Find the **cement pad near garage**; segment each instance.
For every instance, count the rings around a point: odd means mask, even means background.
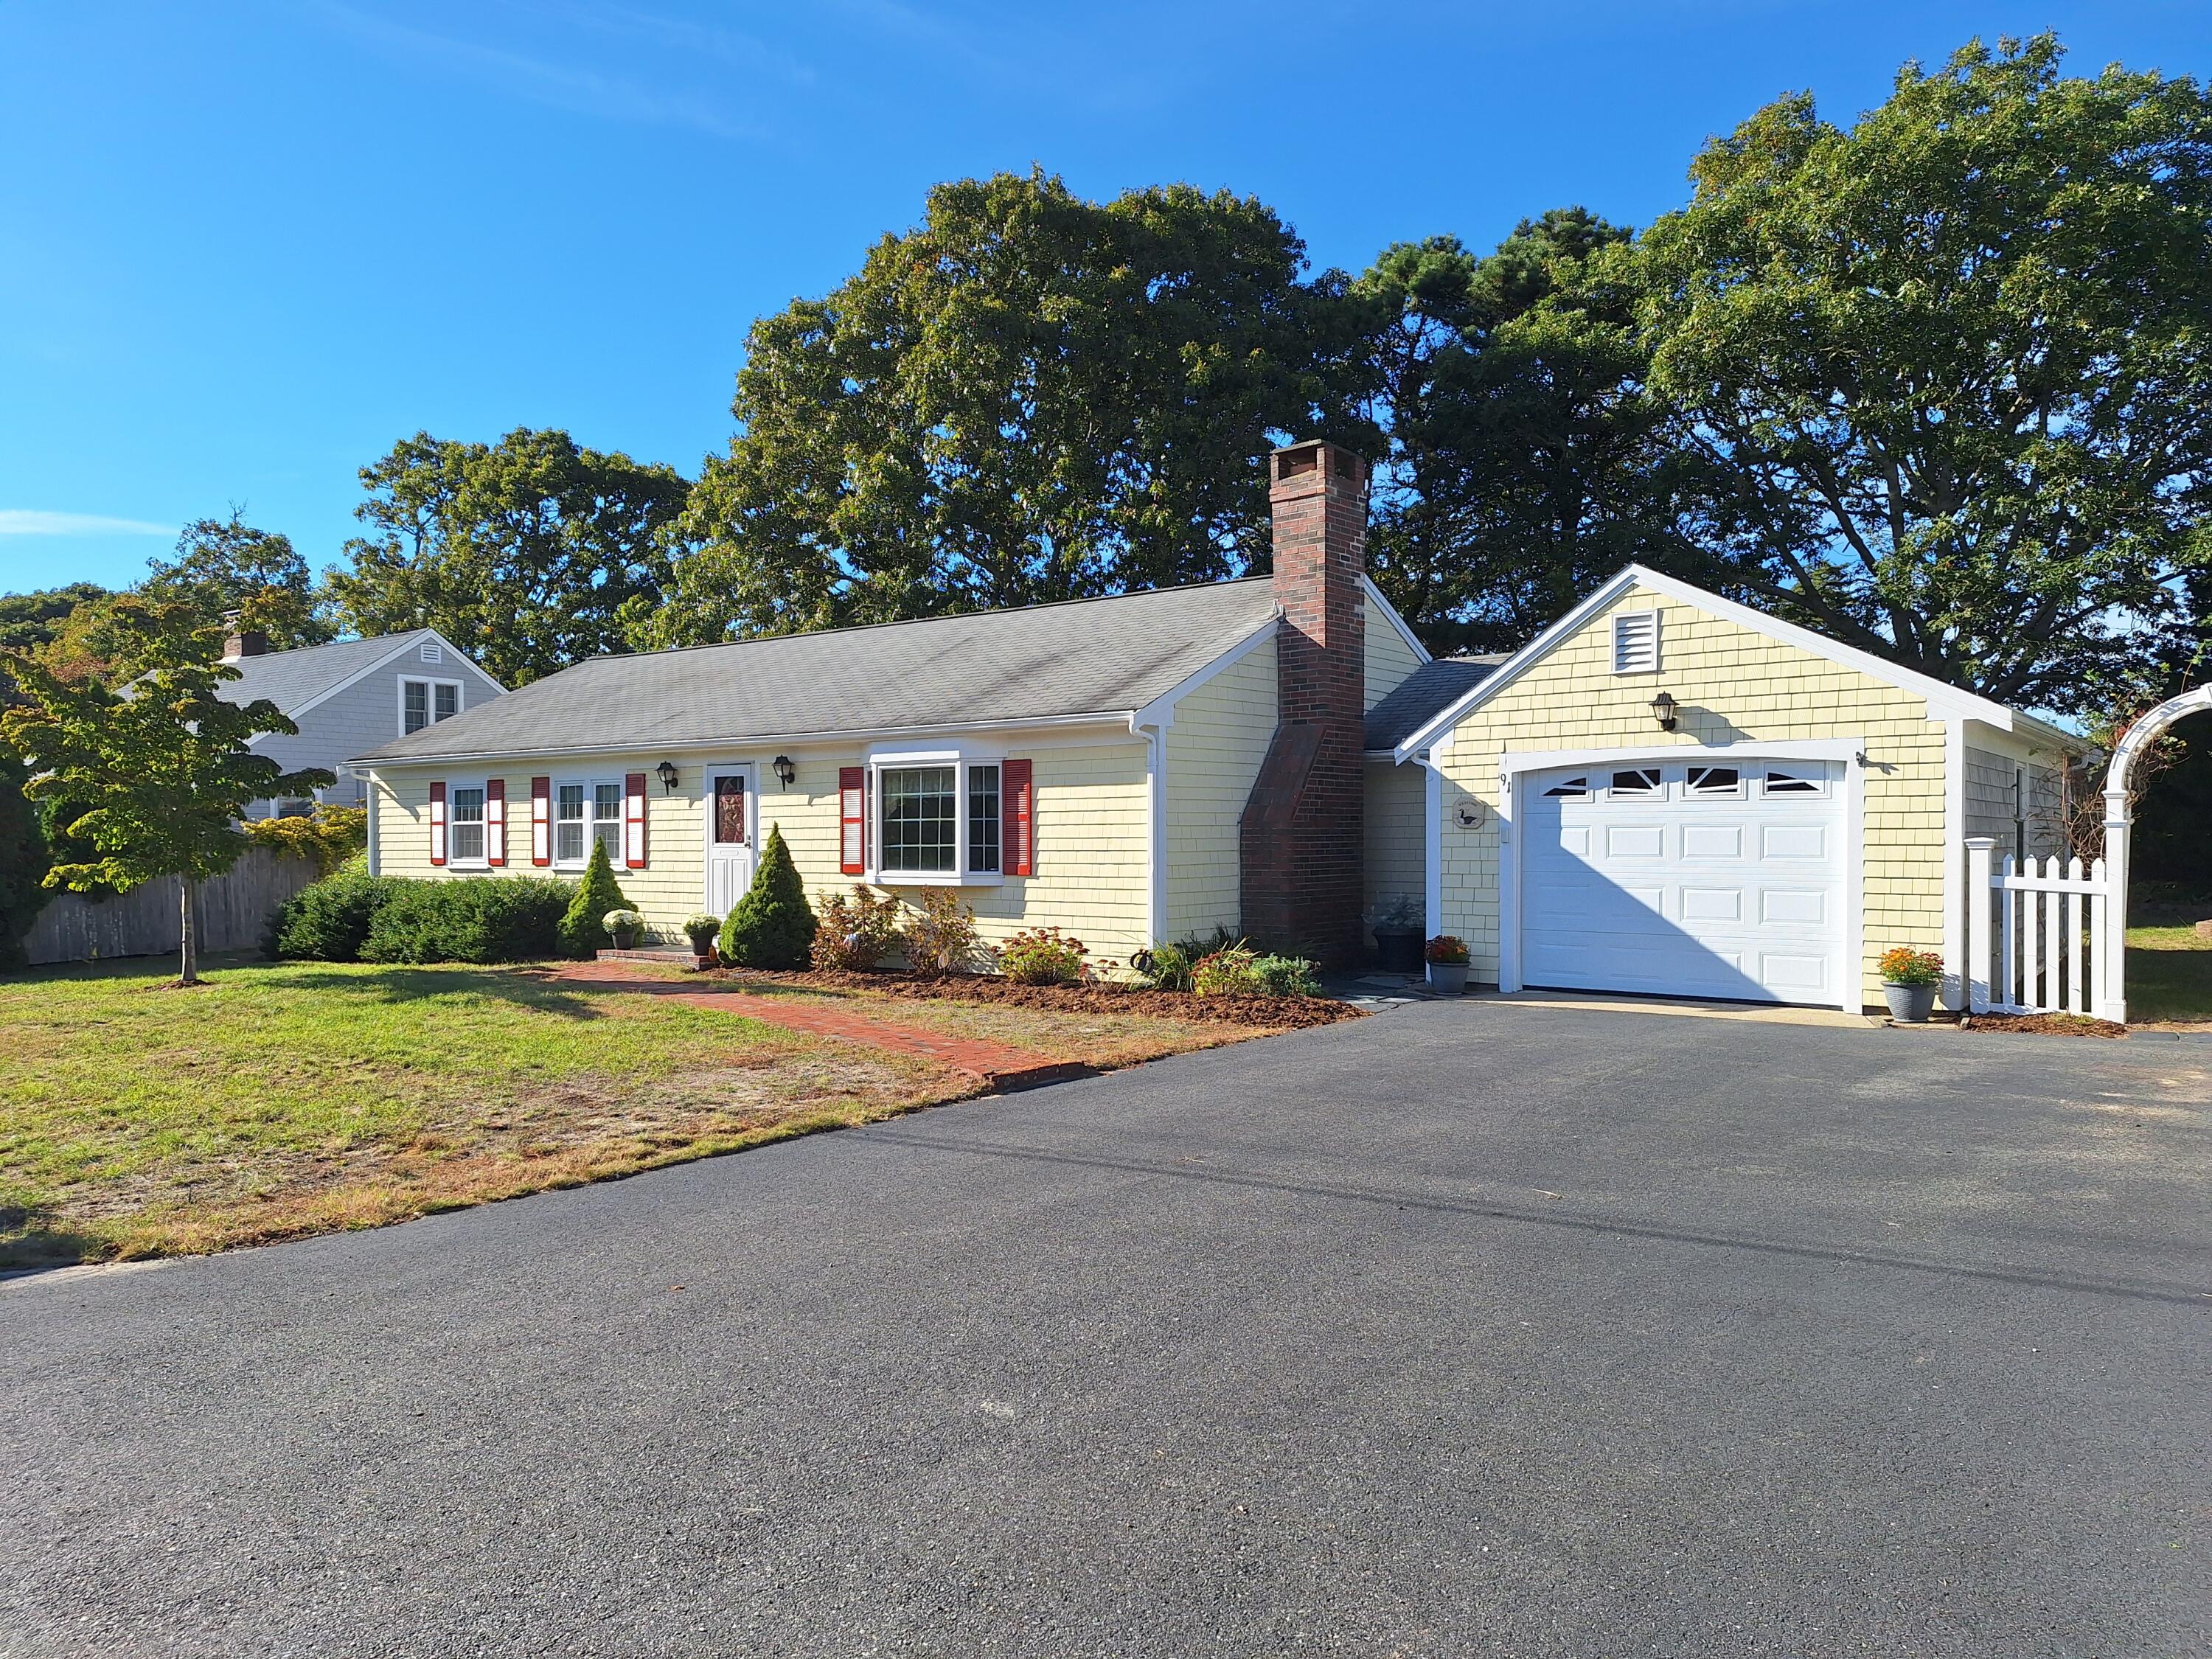
[[[1492,992],[1471,994],[1467,1000],[1591,1012],[1637,1013],[1729,1020],[1782,1025],[1856,1029],[1881,1028],[1891,1023],[1884,1017],[1852,1013],[1832,1008],[1674,999],[1576,991],[1526,990],[1509,994]]]

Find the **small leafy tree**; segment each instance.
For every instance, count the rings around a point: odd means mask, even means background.
[[[803,884],[778,826],[772,825],[752,885],[726,921],[719,947],[725,960],[743,967],[790,969],[807,968],[817,933],[817,921],[806,898]]]
[[[22,701],[0,716],[0,738],[31,770],[25,794],[69,804],[58,830],[82,844],[46,872],[45,886],[82,890],[106,885],[125,891],[163,875],[180,878],[180,983],[198,982],[192,901],[198,884],[231,867],[248,844],[237,823],[254,799],[307,793],[333,781],[327,770],[288,771],[247,745],[263,733],[295,734],[295,724],[266,699],[240,706],[219,695],[238,672],[219,661],[222,627],[207,623],[191,604],[125,595],[113,603],[117,621],[131,632],[133,651],[148,670],[120,694],[93,682],[69,683],[35,660],[16,657],[9,666]]]
[[[912,972],[925,977],[938,977],[971,968],[984,954],[972,908],[962,902],[957,890],[933,887],[921,890],[914,900],[914,913],[902,934],[903,949]]]
[[[817,910],[817,927],[812,947],[812,964],[818,969],[862,971],[875,969],[900,943],[903,907],[890,894],[877,894],[860,884],[853,884],[850,899],[833,892],[822,897]]]
[[[22,793],[23,769],[15,763],[0,757],[0,972],[25,965],[21,940],[49,896],[42,881],[52,863],[37,811]]]
[[[607,937],[602,918],[611,910],[632,908],[613,872],[604,840],[595,839],[587,866],[559,928],[562,947],[568,956],[582,958],[592,957]]]

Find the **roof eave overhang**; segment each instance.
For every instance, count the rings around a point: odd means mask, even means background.
[[[688,753],[725,751],[739,747],[810,746],[891,738],[951,736],[967,732],[1093,726],[1130,728],[1139,711],[1126,709],[1013,718],[1003,720],[864,728],[836,728],[818,731],[734,734],[710,738],[655,741],[648,736],[617,744],[445,751],[425,756],[369,754],[348,759],[344,764],[369,770],[483,762],[522,762],[538,758],[559,758],[647,752]]]

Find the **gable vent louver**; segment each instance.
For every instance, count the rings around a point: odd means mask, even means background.
[[[1660,666],[1660,613],[1655,611],[1620,613],[1613,617],[1613,670],[1618,674],[1656,672]]]
[[[442,649],[441,644],[434,641],[425,641],[420,647],[420,660],[428,664],[437,664],[442,662]]]

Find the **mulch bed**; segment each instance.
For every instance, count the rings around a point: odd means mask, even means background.
[[[1962,1016],[1957,1023],[1961,1030],[2000,1032],[2115,1038],[2126,1037],[2129,1030],[2125,1025],[2082,1016],[2059,1013],[2052,1014],[2014,1015],[1983,1014]]]
[[[724,968],[707,976],[741,984],[778,985],[802,990],[857,989],[881,994],[916,999],[994,1004],[1073,1012],[1132,1015],[1276,1029],[1314,1027],[1362,1016],[1362,1011],[1328,999],[1296,997],[1210,996],[1129,986],[1030,986],[990,976],[956,975],[930,981],[897,973],[824,970],[775,973]]]

